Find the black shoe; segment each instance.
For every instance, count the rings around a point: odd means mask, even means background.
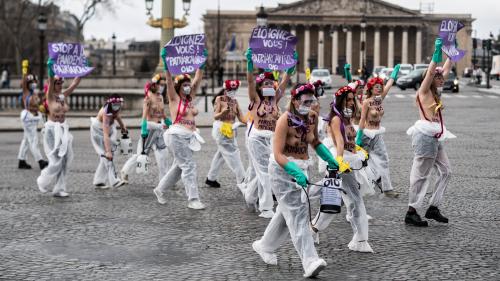
[[[48,162],[44,160],[40,160],[38,161],[40,169],[42,170],[46,167],[48,166]]]
[[[27,164],[25,160],[19,160],[19,163],[18,168],[21,169],[32,169],[32,167],[28,164]]]
[[[373,181],[373,184],[379,189],[381,193],[384,193],[382,187],[382,185],[381,178],[379,178],[375,181]]]
[[[442,216],[438,208],[434,206],[430,206],[426,212],[425,217],[425,218],[429,219],[433,219],[439,222],[444,223],[448,223],[448,218]]]
[[[406,213],[405,222],[407,224],[409,224],[420,227],[426,227],[428,226],[428,222],[427,221],[423,221],[417,212],[408,212]]]
[[[220,182],[219,184],[216,180],[212,181],[207,178],[205,182],[207,186],[208,185],[210,187],[216,188],[220,188],[221,187]]]

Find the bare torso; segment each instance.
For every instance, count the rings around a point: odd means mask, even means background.
[[[147,104],[147,108],[146,117],[147,121],[158,123],[165,119],[166,116],[164,110],[164,103],[163,98],[161,94],[157,94],[150,92],[149,92],[147,97],[146,97],[144,102]]]
[[[439,114],[436,110],[437,103],[431,91],[430,90],[425,93],[426,94],[421,94],[417,91],[417,96],[420,101],[421,107],[419,104],[417,99],[416,103],[419,110],[419,115],[421,120],[427,120],[433,122],[440,122]]]
[[[290,119],[288,116],[288,128],[285,145],[283,152],[284,155],[288,157],[292,157],[296,159],[301,159],[306,160],[309,158],[308,153],[308,145],[313,142],[315,138],[315,134],[318,115],[315,112],[311,111],[308,117],[308,121],[303,120],[307,125],[307,129],[295,128],[293,127],[294,123]],[[287,114],[291,114],[288,111]]]
[[[220,118],[219,120],[223,122],[225,122],[234,123],[237,116],[239,116],[239,109],[237,100],[233,98],[230,98],[226,96],[221,96],[216,98],[216,103],[219,107],[218,106],[219,111],[214,113],[216,114],[220,112],[224,112]]]
[[[364,102],[368,104],[368,111],[366,117],[366,121],[365,128],[370,129],[379,129],[381,120],[384,114],[384,109],[382,104],[382,100],[377,101],[372,97],[368,98],[364,101]]]
[[[49,111],[48,118],[50,121],[63,123],[65,120],[65,115],[69,110],[69,106],[66,102],[64,98],[64,100],[59,99],[59,98],[58,94],[53,94],[54,97],[48,100],[48,107]]]
[[[189,101],[188,99],[183,99],[179,98],[176,100],[171,100],[169,104],[170,113],[174,124],[178,124],[187,128],[190,130],[194,131],[196,128],[195,120],[195,116],[198,114],[198,110],[194,107],[193,101]]]
[[[356,131],[351,121],[344,123],[345,140],[344,141],[344,149],[345,151],[349,151],[353,153],[355,153],[355,145]],[[335,138],[331,134],[334,143],[336,146]]]
[[[254,122],[255,127],[260,130],[264,130],[275,131],[276,123],[279,117],[280,117],[279,110],[276,103],[276,98],[266,97],[261,102],[260,97],[257,97],[254,102],[252,107],[250,111]]]

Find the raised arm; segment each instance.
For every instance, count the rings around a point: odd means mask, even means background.
[[[442,60],[442,52],[441,48],[442,46],[442,42],[441,38],[437,38],[435,41],[435,47],[431,62],[430,63],[426,72],[426,74],[418,91],[419,94],[424,94],[429,92],[434,77],[434,73],[437,66]]]
[[[285,94],[286,88],[290,80],[291,76],[295,73],[296,69],[296,64],[288,69],[286,69],[285,73],[278,87],[278,90],[276,94],[276,102],[278,103],[281,98],[286,95]],[[298,61],[298,55],[297,51],[294,51],[293,57],[295,61]]]
[[[196,96],[196,94],[198,90],[200,85],[203,78],[203,72],[202,68],[196,70],[195,76],[192,82],[192,86],[190,94],[192,100],[194,100]]]
[[[245,54],[247,61],[247,72],[248,92],[250,101],[253,102],[257,99],[258,96],[256,91],[255,80],[253,73],[254,67],[252,59],[252,49],[248,48]]]
[[[47,97],[46,97],[49,102],[51,102],[55,100],[55,96],[53,95],[54,91],[54,86],[55,80],[54,78],[55,74],[53,70],[53,62],[51,58],[49,58],[47,62],[48,80],[49,85],[48,83]]]
[[[163,63],[165,73],[167,88],[167,96],[169,100],[169,102],[177,102],[179,98],[175,91],[174,82],[172,78],[172,76],[168,69],[168,66],[166,60],[167,53],[165,48],[162,48],[160,56],[161,56]]]
[[[446,80],[448,76],[451,71],[452,65],[453,64],[450,58],[447,58],[443,66],[443,76],[444,80]]]
[[[397,64],[394,68],[390,76],[390,78],[384,87],[383,91],[381,95],[382,99],[385,99],[390,89],[393,85],[394,83],[397,79],[400,68],[400,64]]]
[[[351,65],[347,63],[344,66],[344,74],[346,79],[348,83],[352,82],[351,67]]]
[[[72,82],[68,88],[63,92],[64,96],[66,97],[73,93],[73,92],[79,84],[81,80],[81,77],[75,77]]]

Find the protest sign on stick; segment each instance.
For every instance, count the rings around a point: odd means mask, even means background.
[[[442,46],[442,50],[453,62],[457,62],[465,55],[466,51],[457,48],[455,43],[456,39],[457,32],[465,26],[457,20],[453,19],[446,19],[441,22],[439,30],[439,36],[442,40],[443,44]]]
[[[53,62],[53,70],[55,74],[60,77],[69,78],[76,77],[80,77],[88,75],[94,68],[88,66],[87,60],[84,54],[84,49],[82,45],[78,43],[67,43],[62,42],[58,43],[48,43],[49,56]]]
[[[192,73],[202,66],[205,62],[206,58],[203,54],[205,47],[205,34],[192,34],[190,35],[174,36],[165,46],[167,54],[166,60],[168,69],[171,74],[176,75],[186,73]]]
[[[257,27],[253,29],[250,39],[249,45],[252,50],[252,60],[255,66],[261,68],[275,71],[278,70],[285,70],[294,66],[297,62],[294,58],[294,52],[297,41],[297,38],[292,34],[290,32],[274,28],[261,27]]]

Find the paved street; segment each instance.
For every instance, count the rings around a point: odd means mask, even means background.
[[[59,199],[40,194],[36,186],[38,168],[28,171],[18,170],[16,157],[22,132],[1,133],[0,146],[0,279],[5,280],[301,280],[303,273],[299,258],[289,240],[278,251],[278,266],[267,266],[251,248],[251,243],[262,235],[268,221],[246,210],[243,199],[237,188],[234,177],[227,168],[221,170],[220,181],[223,187],[219,189],[200,188],[202,201],[209,206],[205,211],[188,210],[184,187],[180,184],[166,194],[170,201],[165,205],[158,204],[152,190],[158,180],[155,164],[149,176],[130,175],[130,184],[117,190],[95,191],[91,183],[98,159],[91,145],[88,130],[73,131],[75,158],[68,179],[69,199]],[[428,228],[407,227],[403,221],[407,205],[407,193],[412,156],[411,142],[405,131],[414,123],[418,115],[414,102],[414,90],[400,91],[394,87],[385,103],[384,125],[387,130],[385,138],[389,151],[393,186],[403,195],[398,199],[381,198],[377,195],[365,199],[368,213],[374,218],[370,223],[370,244],[376,253],[367,254],[348,251],[347,245],[352,236],[352,228],[345,220],[345,208],[320,238],[319,254],[329,265],[319,276],[321,280],[500,280],[500,165],[498,159],[500,123],[500,96],[462,87],[460,94],[444,93],[444,116],[447,128],[458,137],[448,142],[447,149],[453,172],[441,211],[451,220],[448,225],[431,222]],[[207,142],[196,156],[198,167],[198,183],[203,184],[216,147],[210,136],[210,129],[206,128],[200,131]],[[323,108],[327,108],[332,94],[321,100]],[[117,155],[118,168],[122,166],[127,158]],[[245,167],[247,163],[247,150],[241,146]],[[315,180],[321,177],[311,167]],[[135,129],[132,134],[136,141],[139,133]]]

